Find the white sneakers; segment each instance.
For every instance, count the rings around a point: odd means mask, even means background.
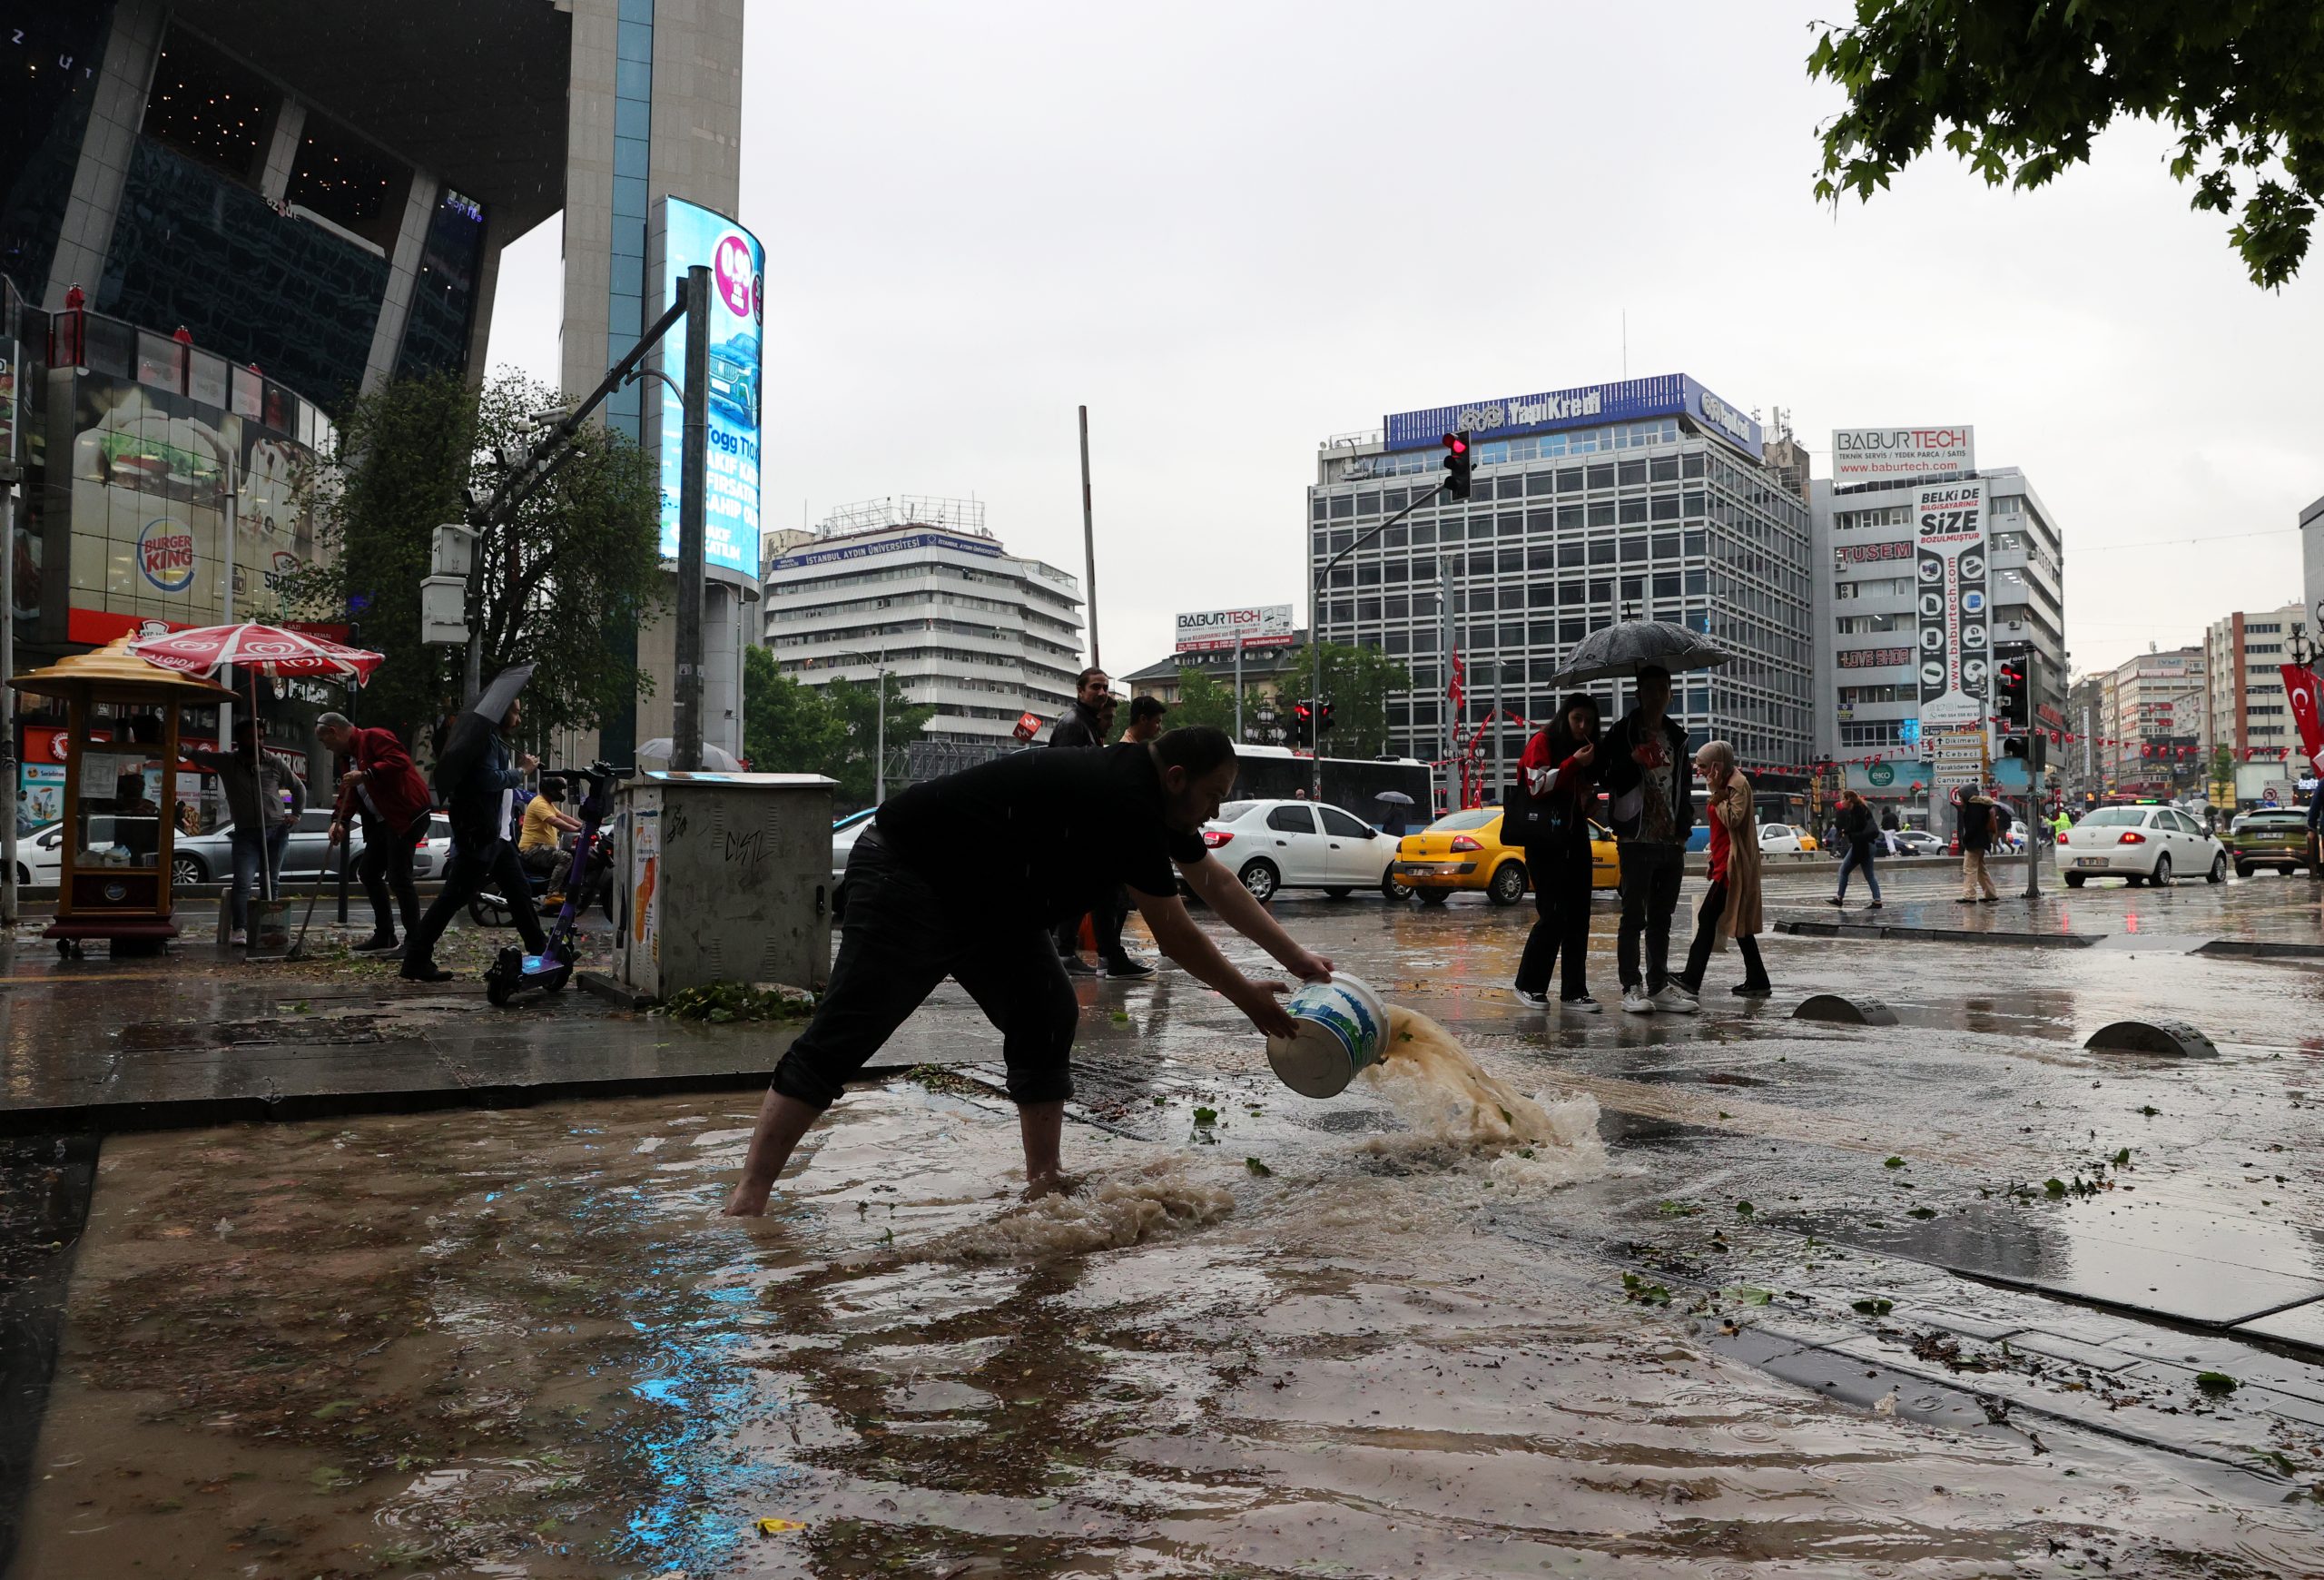
[[[1650,1002],[1661,1012],[1678,1014],[1693,1014],[1699,1012],[1699,1000],[1672,980],[1651,997]]]
[[[1547,1010],[1551,1004],[1546,993],[1532,992],[1521,989],[1512,989],[1512,994],[1522,1006],[1535,1010]]]
[[[1649,1014],[1653,1012],[1656,1007],[1655,1001],[1647,995],[1641,984],[1625,988],[1621,1001],[1621,1007],[1624,1012],[1635,1014]]]

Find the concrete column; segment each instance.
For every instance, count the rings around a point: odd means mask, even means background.
[[[94,308],[165,25],[167,13],[159,0],[120,0],[92,99],[91,111],[42,304],[50,311],[62,310],[68,287],[80,282]]]
[[[739,756],[741,698],[737,687],[740,663],[738,623],[744,610],[738,588],[721,582],[710,582],[705,585],[702,662],[704,676],[702,712],[704,739]]]
[[[421,257],[440,191],[440,183],[428,173],[414,171],[390,264],[389,272],[361,388],[365,394],[376,390],[393,375],[408,321]]]
[[[563,236],[564,296],[560,356],[563,389],[573,393],[587,392],[602,379],[608,363],[607,316],[611,263],[614,113],[618,24],[617,0],[571,0],[571,57]]]
[[[269,202],[281,202],[285,199],[303,134],[307,109],[302,102],[286,97],[278,113],[273,136],[261,177],[260,192]]]

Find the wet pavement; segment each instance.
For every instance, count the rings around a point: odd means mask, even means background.
[[[2301,961],[2197,953],[2214,940],[2312,945],[2324,937],[2324,886],[2271,877],[1954,907],[1946,874],[1888,879],[1887,922],[1994,933],[1994,941],[1775,934],[1764,942],[1777,997],[1732,1000],[1733,955],[1715,957],[1700,1017],[1626,1017],[1613,1009],[1611,896],[1600,900],[1590,968],[1603,1015],[1526,1012],[1507,991],[1528,915],[1463,900],[1440,911],[1294,898],[1277,908],[1291,930],[1457,1034],[1485,1068],[1545,1105],[1540,1136],[1454,1122],[1443,1090],[1400,1078],[1315,1103],[1276,1086],[1237,1016],[1181,974],[1085,987],[1072,1200],[1017,1205],[1014,1120],[974,1063],[853,1092],[816,1132],[765,1221],[721,1220],[752,1103],[705,1092],[110,1136],[97,1163],[15,1573],[341,1575],[1793,1574],[2279,1575],[2324,1571],[2324,1172],[2310,1160],[2324,1052],[2323,980]],[[2220,1057],[2185,1062],[2084,1050],[2098,1026],[2132,1015],[2183,1017],[2211,1035]],[[913,1045],[991,1060],[997,1040],[950,987],[912,1026]],[[1851,1028],[1789,1019],[1809,992],[1877,993],[1900,1023]],[[1777,917],[1831,920],[1814,872],[1770,874]],[[601,1010],[563,1006],[529,1027],[641,1025]],[[2089,947],[2017,949],[2008,933],[2092,936]]]

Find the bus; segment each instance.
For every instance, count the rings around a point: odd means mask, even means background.
[[[1408,757],[1351,759],[1326,757],[1322,760],[1322,802],[1338,806],[1374,826],[1400,822],[1409,830],[1431,820],[1432,775],[1428,764]],[[1246,745],[1236,747],[1238,769],[1232,799],[1295,799],[1313,796],[1314,757],[1278,746]],[[1384,792],[1397,792],[1409,798],[1408,804],[1384,803],[1376,798]]]

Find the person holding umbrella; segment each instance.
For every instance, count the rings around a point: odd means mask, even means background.
[[[438,966],[432,956],[436,943],[458,911],[489,881],[505,898],[528,954],[543,953],[547,941],[531,900],[528,881],[506,834],[513,797],[538,760],[530,754],[513,753],[500,732],[513,732],[522,720],[518,694],[535,668],[527,663],[505,669],[484,689],[476,705],[454,722],[437,768],[436,790],[446,805],[456,844],[438,896],[408,937],[400,974],[406,980],[431,983],[451,980],[453,973]]]
[[[1685,765],[1686,729],[1668,716],[1672,674],[1725,664],[1732,657],[1690,628],[1663,621],[1636,620],[1609,626],[1579,643],[1554,681],[1563,686],[1617,676],[1635,676],[1634,708],[1608,732],[1596,755],[1602,785],[1612,799],[1609,810],[1620,853],[1622,908],[1616,951],[1626,1012],[1694,1013],[1698,1007],[1692,996],[1671,986],[1668,971],[1669,933],[1682,882],[1685,848],[1694,820],[1692,777]]]

